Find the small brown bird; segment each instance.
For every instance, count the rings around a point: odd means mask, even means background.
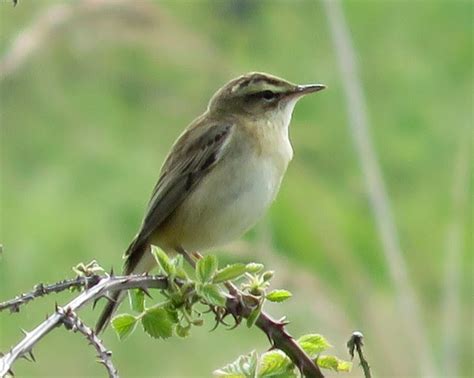
[[[193,121],[176,141],[166,159],[148,205],[145,216],[139,231],[125,253],[124,274],[149,272],[156,264],[149,247],[154,244],[169,254],[182,253],[189,260],[189,252],[200,251],[219,246],[239,237],[255,224],[276,197],[282,179],[293,153],[288,134],[288,129],[295,104],[304,95],[325,89],[323,84],[298,85],[265,73],[249,73],[228,82],[213,95],[205,113]],[[119,291],[111,294],[114,301],[107,304],[97,324],[96,331],[100,332],[107,324],[123,297]]]

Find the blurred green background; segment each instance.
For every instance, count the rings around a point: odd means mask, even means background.
[[[257,227],[242,239],[218,251],[222,261],[259,261],[277,272],[274,286],[292,289],[293,300],[268,308],[275,316],[286,314],[291,321],[289,329],[294,336],[319,331],[334,345],[334,354],[347,358],[345,342],[355,328],[365,333],[367,356],[377,376],[422,376],[428,371],[419,360],[424,353],[430,360],[428,368],[441,376],[472,376],[472,266],[472,207],[473,5],[472,1],[343,1],[343,7],[358,61],[360,78],[366,95],[371,134],[386,185],[412,289],[420,310],[419,334],[426,349],[421,352],[403,318],[405,300],[397,301],[397,287],[392,280],[348,123],[347,103],[327,15],[320,1],[71,1],[21,0],[14,9],[9,1],[0,2],[1,178],[1,221],[0,300],[8,299],[40,282],[53,282],[72,275],[71,266],[97,258],[100,264],[120,270],[122,253],[137,230],[162,161],[174,139],[193,118],[203,112],[212,93],[226,81],[247,71],[266,71],[299,83],[323,82],[330,90],[302,100],[294,112],[291,133],[295,154],[273,208]],[[253,349],[264,352],[269,346],[262,332],[244,327],[231,332],[221,329],[211,333],[211,316],[203,328],[194,330],[191,338],[154,341],[140,332],[121,343],[109,328],[104,337],[122,376],[210,376],[214,369]],[[93,351],[82,338],[56,330],[35,349],[37,363],[16,362],[16,376],[104,376],[104,369],[94,361]],[[32,303],[19,314],[0,313],[0,350],[5,351],[22,337],[20,328],[30,329],[52,311],[54,301],[65,303],[69,295],[59,295]],[[83,310],[83,319],[92,324],[99,310]],[[351,376],[362,375],[356,363]]]

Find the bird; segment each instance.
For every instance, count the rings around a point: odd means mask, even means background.
[[[189,125],[174,143],[162,166],[158,180],[153,190],[142,222],[138,232],[124,254],[125,261],[123,271],[125,275],[147,273],[157,265],[151,253],[151,246],[157,246],[170,255],[180,253],[190,262],[194,252],[209,250],[239,238],[259,220],[275,199],[287,167],[293,156],[293,150],[289,137],[289,127],[295,105],[303,96],[326,89],[324,84],[298,85],[273,75],[260,72],[251,72],[233,79],[217,90],[208,103],[207,110],[193,121]],[[106,327],[124,296],[123,292],[115,291],[111,295],[96,325],[96,333],[100,332]]]

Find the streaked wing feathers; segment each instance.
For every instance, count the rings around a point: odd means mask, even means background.
[[[216,124],[205,130],[200,126],[189,129],[178,139],[163,166],[161,175],[154,189],[140,230],[133,243],[141,246],[153,233],[173,212],[183,201],[203,177],[212,169],[225,153],[233,128],[233,124]],[[134,252],[134,248],[130,248],[125,255],[130,259],[136,260],[137,256],[131,256]]]

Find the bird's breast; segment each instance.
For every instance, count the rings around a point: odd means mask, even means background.
[[[288,141],[287,146],[278,153],[261,153],[252,148],[245,148],[245,144],[240,144],[243,148],[235,148],[206,176],[178,209],[170,226],[173,230],[174,243],[182,246],[188,250],[203,250],[219,246],[239,237],[257,222],[263,215],[275,198],[288,163],[291,158],[291,146]]]

